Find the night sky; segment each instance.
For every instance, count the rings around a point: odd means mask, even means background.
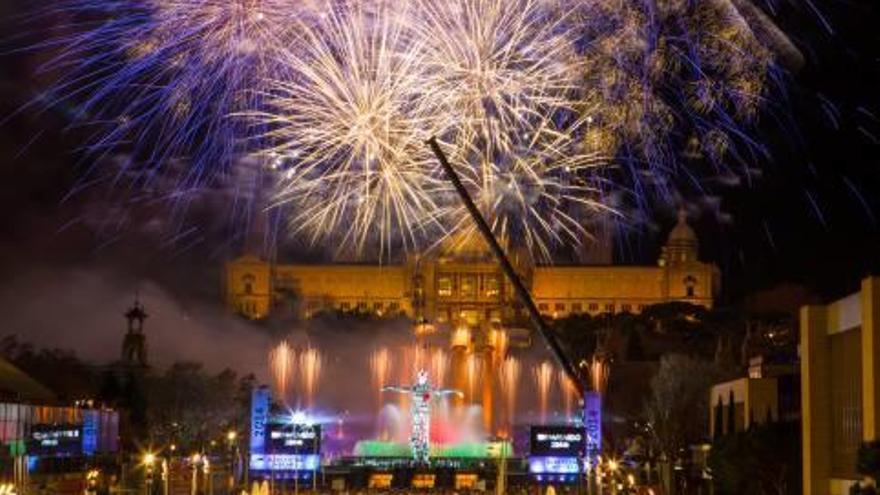
[[[80,130],[68,129],[64,109],[19,112],[46,82],[34,73],[34,56],[9,52],[23,42],[12,14],[24,2],[6,1],[0,6],[3,46],[0,62],[0,221],[0,335],[14,334],[42,345],[72,348],[89,359],[106,360],[117,355],[123,329],[122,314],[138,290],[153,316],[148,323],[153,353],[166,362],[191,357],[218,364],[237,349],[244,363],[256,366],[263,358],[263,345],[240,346],[242,342],[259,343],[266,332],[223,314],[219,298],[221,264],[239,245],[230,183],[202,193],[178,228],[182,235],[172,240],[162,234],[175,219],[153,191],[130,203],[120,202],[106,181],[80,188],[87,164],[76,148],[83,142]],[[778,20],[806,55],[807,66],[793,77],[785,101],[775,101],[762,120],[761,138],[770,145],[772,160],[755,164],[762,172],[751,182],[728,188],[719,196],[689,198],[704,259],[718,262],[724,276],[723,302],[738,303],[745,295],[784,282],[801,283],[823,298],[838,297],[854,289],[865,274],[880,273],[880,34],[880,7],[875,0],[848,2],[822,2],[830,33],[814,14],[782,4]],[[659,208],[649,227],[621,241],[620,260],[629,263],[653,263],[658,253],[657,239],[672,225],[675,207]],[[315,256],[287,248],[290,258]]]

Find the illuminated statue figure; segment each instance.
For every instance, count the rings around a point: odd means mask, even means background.
[[[459,391],[447,389],[433,389],[428,380],[428,373],[424,370],[419,370],[416,382],[413,386],[395,387],[384,387],[382,391],[391,391],[412,395],[411,411],[412,421],[412,431],[410,439],[410,444],[414,460],[419,463],[427,464],[429,460],[430,448],[430,424],[431,402],[434,398],[450,395],[463,395]]]

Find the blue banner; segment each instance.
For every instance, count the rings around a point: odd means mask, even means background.
[[[250,454],[261,455],[266,453],[266,431],[268,423],[270,410],[270,392],[267,386],[261,386],[253,390],[252,395],[250,445]]]
[[[96,410],[83,410],[82,440],[82,450],[85,455],[92,456],[98,451],[98,436],[100,424],[100,412]]]
[[[586,432],[586,451],[587,461],[589,466],[595,466],[602,449],[602,401],[601,396],[596,392],[586,392],[584,398],[584,424]]]

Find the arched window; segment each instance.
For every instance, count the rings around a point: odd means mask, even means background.
[[[245,274],[242,278],[244,293],[249,295],[253,293],[253,285],[256,278],[251,274]]]
[[[686,297],[691,298],[695,297],[695,286],[697,282],[696,278],[689,274],[684,280],[685,289],[686,293]]]

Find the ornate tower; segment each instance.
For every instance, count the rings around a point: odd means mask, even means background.
[[[693,229],[687,224],[687,217],[685,211],[680,211],[678,215],[678,222],[671,231],[661,254],[659,265],[664,268],[665,287],[663,297],[667,300],[685,301],[711,308],[719,287],[720,278],[717,266],[699,261],[699,244],[697,236]]]
[[[122,352],[122,364],[127,367],[132,368],[144,368],[148,367],[146,342],[146,337],[143,331],[143,327],[144,321],[148,316],[139,300],[136,298],[133,305],[125,314],[128,326],[126,334],[123,341]]]
[[[699,246],[697,237],[692,228],[688,225],[686,212],[682,209],[678,214],[678,221],[674,228],[670,232],[667,242],[662,251],[661,258],[661,264],[668,266],[683,265],[692,264],[698,262],[698,256]]]

